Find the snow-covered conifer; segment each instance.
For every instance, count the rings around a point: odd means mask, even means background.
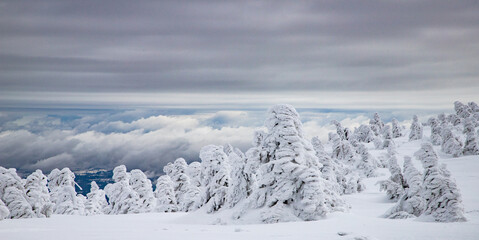
[[[92,180],[90,191],[87,195],[87,200],[85,206],[85,211],[86,215],[95,215],[107,213],[108,209],[108,203],[105,196],[106,194],[104,190],[100,189],[96,182]]]
[[[138,169],[135,169],[130,172],[131,176],[130,175],[129,183],[133,190],[138,193],[140,210],[142,212],[152,212],[155,208],[156,200],[153,194],[152,183],[142,171]]]
[[[401,172],[401,170],[397,162],[397,159],[395,155],[394,155],[389,158],[388,163],[388,168],[391,175],[388,179],[381,181],[378,182],[380,186],[380,190],[382,191],[384,190],[390,200],[398,200],[400,196],[401,197],[404,192],[404,189],[407,185]]]
[[[472,119],[471,120],[470,118],[465,120],[463,132],[466,134],[466,139],[463,150],[463,154],[466,155],[479,155],[479,143],[478,143],[474,125]]]
[[[370,126],[362,124],[354,131],[354,137],[357,141],[362,142],[368,143],[373,141],[374,139],[374,133],[371,129]]]
[[[369,124],[371,129],[376,136],[381,134],[382,129],[384,126],[384,124],[381,119],[378,113],[374,113],[374,116],[372,120],[371,118]]]
[[[455,182],[445,175],[441,174],[438,164],[438,157],[430,143],[423,143],[420,150],[415,153],[416,158],[421,161],[424,169],[423,182],[423,190],[422,195],[426,202],[426,207],[423,215],[432,217],[435,221],[442,222],[466,221],[464,214],[464,209],[460,192]]]
[[[50,195],[47,186],[47,177],[43,174],[41,170],[37,170],[29,175],[26,180],[25,187],[26,195],[28,201],[32,207],[37,217],[50,217],[53,212],[53,204],[50,199]]]
[[[113,173],[113,179],[116,183],[106,185],[105,192],[109,200],[109,214],[120,214],[141,213],[140,198],[137,192],[133,190],[129,183],[130,174],[128,173],[125,165],[121,165],[114,168]]]
[[[36,216],[31,206],[27,200],[27,196],[25,194],[25,190],[24,185],[21,178],[17,174],[15,168],[6,169],[0,166],[0,200],[5,204],[9,211],[9,218],[31,218]],[[6,211],[2,211],[4,215]]]
[[[186,170],[186,172],[190,179],[191,184],[197,187],[201,187],[202,172],[201,171],[201,163],[196,161],[194,161],[189,164]]]
[[[399,124],[398,120],[394,118],[392,120],[392,136],[393,138],[397,138],[403,136],[401,126]]]
[[[362,157],[357,161],[356,168],[360,170],[362,174],[366,177],[372,177],[376,176],[375,170],[376,170],[377,163],[374,161],[376,161],[373,157],[369,152],[367,148],[364,144],[359,144],[357,150],[358,154]]]
[[[84,215],[84,204],[83,200],[78,197],[75,188],[76,183],[74,179],[75,179],[75,174],[68,168],[64,168],[61,170],[55,169],[49,174],[48,179],[48,186],[50,190],[50,196],[51,200],[54,204],[53,213],[57,214],[80,215]]]
[[[431,137],[430,135],[431,143],[434,145],[441,145],[442,141],[441,133],[441,129],[439,121],[436,118],[432,117],[428,119],[428,125],[430,125],[431,129]]]
[[[259,178],[260,178],[259,174],[260,174],[259,168],[261,156],[263,140],[266,133],[263,131],[255,131],[253,141],[253,147],[248,150],[245,155],[246,161],[244,171],[247,181],[247,196],[250,196],[257,187],[257,183]]]
[[[417,140],[422,139],[423,135],[423,128],[421,124],[418,120],[417,114],[413,116],[413,121],[410,127],[409,141]]]
[[[396,204],[384,214],[385,217],[394,219],[401,218],[405,218],[416,217],[421,215],[425,209],[426,203],[422,195],[422,177],[420,172],[413,165],[410,157],[406,156],[404,159],[404,173],[403,175],[407,183],[408,187],[406,188],[404,193]]]
[[[310,142],[305,139],[299,115],[291,105],[276,105],[269,110],[268,118],[265,122],[268,132],[264,139],[263,146],[265,153],[262,157],[260,166],[261,176],[258,189],[254,197],[256,207],[265,207],[261,215],[264,222],[292,221],[291,216],[304,220],[315,220],[332,210],[344,209],[344,202],[334,190],[326,187],[325,180],[320,175],[319,169],[320,165]]]
[[[345,128],[342,127],[341,123],[337,122],[339,121],[334,120],[330,122],[332,123],[331,124],[335,125],[336,129],[336,131],[338,135],[341,140],[348,140],[347,136],[346,135]]]
[[[463,145],[461,141],[458,136],[456,136],[450,128],[443,128],[441,133],[443,141],[442,146],[442,151],[448,154],[452,154],[453,157],[457,157],[462,155],[463,152],[463,148],[462,150]]]
[[[231,184],[230,175],[230,167],[227,156],[224,152],[222,146],[209,145],[202,148],[200,152],[200,157],[203,170],[205,176],[202,183],[204,187],[204,205],[208,214],[217,211],[225,206],[228,196],[228,188]]]
[[[184,158],[178,158],[173,163],[169,163],[162,169],[171,179],[173,181],[176,201],[177,201],[178,211],[190,211],[194,210],[198,208],[202,205],[203,200],[201,194],[200,189],[191,183],[190,177],[187,175],[186,170],[188,166]]]
[[[174,184],[171,179],[168,175],[164,175],[159,177],[156,184],[156,188],[154,194],[157,200],[156,207],[155,211],[160,212],[176,212],[177,210],[177,204],[174,189]]]
[[[462,103],[458,101],[455,101],[454,104],[454,109],[458,117],[462,119],[465,119],[470,117],[472,113],[472,109],[469,106]]]
[[[344,162],[345,163],[350,163],[350,164],[354,163],[355,159],[355,152],[349,141],[345,140],[341,140],[337,134],[333,133],[329,133],[329,137],[330,141],[332,144],[333,151],[332,152],[332,158],[337,159]]]
[[[239,202],[247,197],[248,185],[247,180],[248,182],[248,177],[245,173],[244,168],[245,170],[245,158],[244,154],[237,155],[238,149],[235,150],[237,151],[233,151],[228,154],[228,160],[230,167],[230,181],[228,189],[227,198],[226,202],[230,208],[235,206]]]
[[[457,126],[457,125],[461,124],[461,118],[456,114],[449,114],[447,117],[447,121],[453,125],[453,126]]]

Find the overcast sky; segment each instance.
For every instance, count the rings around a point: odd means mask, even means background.
[[[387,122],[394,116],[407,125],[414,112],[422,118],[441,111],[451,112],[454,100],[479,102],[479,1],[424,0],[386,1],[177,1],[132,1],[44,0],[38,1],[0,0],[0,165],[30,171],[39,168],[49,172],[52,168],[68,166],[75,169],[110,168],[122,164],[158,175],[164,164],[178,157],[185,157],[188,161],[197,160],[199,149],[205,145],[230,143],[245,150],[250,146],[253,130],[262,126],[265,110],[274,104],[289,103],[298,108],[309,137],[318,135],[324,140],[332,127],[329,123],[333,118],[352,128],[368,121],[374,111],[379,111]]]
[[[38,104],[59,101],[74,104],[145,104],[157,99],[154,104],[175,105],[206,103],[215,105],[227,100],[229,104],[268,104],[275,101],[293,101],[299,105],[311,105],[311,101],[323,106],[346,104],[353,108],[362,104],[375,106],[376,102],[389,101],[387,107],[400,107],[414,105],[443,107],[455,99],[476,101],[479,89],[479,2],[474,0],[459,1],[205,1],[0,1],[0,105],[7,106]],[[384,100],[384,91],[394,91],[395,100]],[[181,99],[170,97],[178,93],[183,94]],[[412,95],[427,95],[422,99]]]

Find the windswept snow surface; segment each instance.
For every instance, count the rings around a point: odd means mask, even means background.
[[[447,168],[455,179],[462,195],[467,222],[444,223],[430,222],[425,219],[386,219],[380,217],[395,203],[387,200],[385,192],[379,192],[379,187],[376,182],[390,177],[387,169],[378,169],[379,177],[363,179],[367,189],[361,193],[342,196],[351,207],[349,212],[339,212],[328,214],[324,219],[308,222],[295,222],[271,224],[260,224],[249,221],[258,213],[253,211],[237,222],[231,219],[231,212],[236,209],[227,209],[214,214],[206,214],[204,209],[189,213],[151,213],[120,215],[106,215],[84,216],[54,215],[50,218],[18,219],[6,219],[0,222],[0,239],[10,240],[21,239],[47,239],[51,240],[60,239],[139,239],[229,239],[259,239],[263,240],[272,239],[382,239],[386,240],[401,239],[436,240],[479,239],[479,156],[468,156],[456,158],[452,158],[440,151],[440,146],[436,146],[436,150],[440,157],[439,162],[447,164]],[[396,139],[398,164],[403,166],[403,156],[407,155],[411,156],[420,148],[420,144],[424,141],[428,141],[428,136],[421,140],[409,142],[406,136]],[[373,142],[366,145],[373,157],[380,158],[386,156],[386,150],[374,150]],[[420,162],[413,157],[413,162],[417,169],[422,170]],[[425,135],[431,131],[426,127],[424,131]],[[332,146],[325,145],[326,150]]]

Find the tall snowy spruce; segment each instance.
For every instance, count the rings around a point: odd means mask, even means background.
[[[426,202],[426,206],[423,215],[431,217],[436,221],[441,222],[449,222],[466,221],[464,214],[464,209],[460,192],[455,182],[441,169],[438,164],[438,157],[431,144],[429,143],[423,143],[420,150],[415,153],[416,158],[421,161],[424,169],[422,189],[422,195]]]
[[[420,172],[415,168],[409,156],[404,157],[403,176],[407,184],[407,188],[405,188],[404,193],[396,204],[384,214],[384,217],[395,219],[399,219],[417,217],[421,215],[425,209],[426,203],[422,195],[422,176]]]
[[[479,143],[477,140],[477,136],[475,131],[475,127],[472,118],[471,120],[470,118],[465,120],[463,132],[466,136],[466,140],[464,145],[463,152],[464,155],[479,155]]]
[[[442,141],[441,132],[441,128],[440,123],[436,118],[432,117],[428,119],[428,124],[431,128],[431,132],[430,139],[432,144],[435,145],[441,145]]]
[[[413,121],[410,127],[409,141],[417,140],[422,139],[423,135],[423,128],[421,124],[418,119],[417,115],[414,115],[413,117]]]
[[[61,170],[57,169],[53,169],[48,176],[48,187],[50,190],[50,194],[51,200],[54,204],[53,213],[57,214],[78,215],[84,215],[84,203],[81,197],[77,195],[75,188],[76,183],[74,179],[75,179],[75,174],[68,168],[64,168]]]
[[[150,212],[154,210],[156,204],[156,200],[153,194],[153,190],[151,181],[147,177],[140,169],[135,169],[130,172],[130,176],[129,183],[133,190],[138,193],[139,198],[139,202],[140,212]]]
[[[175,196],[178,206],[178,211],[190,211],[198,209],[202,204],[202,198],[201,193],[199,188],[191,183],[190,177],[186,173],[188,166],[184,158],[178,158],[172,163],[168,163],[162,170],[170,177],[173,182],[174,186]]]
[[[441,135],[442,135],[443,142],[441,146],[442,151],[448,154],[452,154],[453,157],[458,157],[462,155],[463,153],[463,144],[459,137],[453,131],[450,127],[447,127],[442,129]]]
[[[381,119],[378,113],[376,111],[376,114],[375,112],[372,120],[371,118],[369,124],[371,129],[376,136],[381,134],[382,130],[383,126],[384,128],[384,123]]]
[[[202,184],[204,187],[204,191],[203,195],[204,199],[204,207],[208,213],[211,213],[217,211],[222,208],[227,204],[228,194],[228,189],[231,183],[230,176],[230,166],[228,162],[228,156],[224,152],[222,146],[210,145],[203,147],[200,151],[200,157],[204,175]]]
[[[244,173],[247,180],[246,191],[246,195],[249,197],[258,186],[257,184],[260,177],[259,166],[262,153],[262,147],[264,136],[267,134],[263,131],[255,131],[252,144],[254,144],[252,148],[248,149],[245,155],[246,160],[244,169]]]
[[[315,220],[329,212],[345,208],[345,204],[335,191],[326,187],[325,180],[321,176],[320,169],[321,165],[317,158],[310,142],[305,139],[299,115],[291,105],[276,105],[269,110],[265,124],[268,129],[262,144],[262,152],[260,166],[261,177],[256,192],[252,195],[253,201],[257,208],[262,208],[261,217],[262,221],[266,223],[300,220]]]
[[[248,177],[245,172],[245,155],[237,148],[227,153],[229,165],[230,165],[230,181],[227,196],[226,202],[231,209],[233,207],[248,196]]]
[[[392,120],[392,136],[393,138],[397,138],[403,136],[401,126],[399,124],[398,120],[394,118]]]
[[[133,190],[129,183],[130,178],[130,174],[128,173],[125,165],[121,165],[114,168],[113,173],[113,179],[115,183],[109,184],[105,186],[105,191],[110,203],[108,210],[109,214],[121,214],[140,213],[141,211],[140,198],[137,192]]]
[[[106,194],[104,190],[100,189],[96,182],[92,180],[90,191],[87,195],[87,200],[85,206],[85,211],[86,215],[96,215],[101,214],[108,213],[108,203],[106,199]]]
[[[401,172],[401,169],[397,162],[397,159],[395,155],[393,155],[389,158],[388,163],[388,168],[391,175],[389,179],[384,180],[378,182],[380,186],[380,190],[382,191],[386,191],[386,193],[388,197],[388,199],[393,200],[397,200],[401,197],[404,192],[404,190],[407,186],[407,184]]]
[[[174,184],[171,179],[168,175],[162,175],[164,176],[160,176],[157,180],[156,187],[154,194],[157,201],[155,211],[158,212],[176,212],[177,210],[177,203],[175,195],[174,186]]]
[[[1,207],[3,209],[1,214],[4,215],[9,212],[8,218],[28,218],[37,217],[32,207],[28,201],[25,193],[25,189],[21,178],[19,177],[14,168],[6,169],[0,166],[0,200],[4,203],[8,210],[7,212]]]
[[[53,212],[53,204],[50,199],[50,195],[47,186],[47,177],[43,174],[41,170],[37,170],[29,175],[26,180],[25,187],[26,195],[28,201],[32,207],[37,217],[50,217]]]

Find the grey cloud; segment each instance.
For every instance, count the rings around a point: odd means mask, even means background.
[[[456,88],[463,85],[478,89],[479,41],[479,4],[475,1],[403,1],[399,2],[369,1],[354,2],[346,1],[239,1],[235,2],[213,1],[143,1],[139,3],[128,1],[33,1],[29,2],[11,1],[0,4],[0,83],[3,91],[153,92],[213,92],[306,90],[313,91],[367,91],[433,89]]]

